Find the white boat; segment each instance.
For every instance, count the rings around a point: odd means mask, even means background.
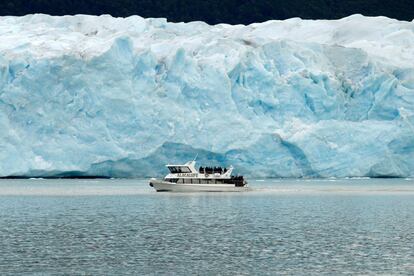
[[[248,189],[247,181],[244,180],[243,176],[232,176],[233,167],[223,169],[219,167],[200,167],[198,171],[195,166],[196,162],[194,160],[188,162],[183,165],[166,165],[170,172],[164,179],[159,179],[151,178],[149,184],[152,187],[158,192],[234,192],[247,191]]]

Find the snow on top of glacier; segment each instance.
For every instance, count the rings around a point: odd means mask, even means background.
[[[133,16],[126,18],[115,18],[109,15],[95,16],[84,15],[66,16],[59,17],[39,14],[20,17],[6,16],[0,18],[0,33],[2,40],[0,47],[0,53],[7,57],[20,57],[24,54],[32,58],[52,58],[64,55],[70,55],[84,59],[88,59],[106,52],[113,44],[116,38],[127,37],[131,40],[134,50],[138,52],[150,50],[154,54],[161,59],[182,48],[194,54],[194,58],[202,58],[207,62],[222,63],[232,63],[232,56],[242,54],[245,49],[262,45],[273,41],[284,40],[342,46],[361,49],[373,56],[377,56],[388,63],[401,66],[410,66],[414,57],[414,22],[400,21],[384,17],[367,17],[360,15],[354,15],[338,20],[303,20],[299,18],[294,18],[282,21],[275,20],[247,25],[236,25],[220,24],[211,26],[203,22],[177,23],[171,23],[162,18],[151,18],[145,19],[138,16]]]

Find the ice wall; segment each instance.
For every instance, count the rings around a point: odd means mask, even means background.
[[[365,17],[357,15],[334,21],[290,19],[243,26],[220,25],[210,26],[202,22],[182,23],[169,23],[164,19],[144,19],[137,16],[126,18],[83,16],[52,17],[45,15],[31,15],[23,17],[0,17],[0,176],[53,176],[96,175],[114,177],[137,177],[161,175],[165,173],[164,164],[190,160],[197,154],[200,162],[210,165],[232,165],[250,177],[283,177],[414,176],[414,22],[398,21],[383,17]]]

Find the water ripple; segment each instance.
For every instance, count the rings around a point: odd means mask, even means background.
[[[152,275],[191,274],[214,275],[267,275],[284,274],[288,275],[385,274],[414,274],[414,200],[411,182],[404,184],[400,181],[388,180],[346,180],[347,188],[343,182],[333,185],[320,181],[306,183],[292,180],[251,182],[256,190],[247,193],[195,194],[180,194],[156,193],[148,188],[145,181],[114,180],[84,181],[50,181],[9,180],[0,183],[0,270],[3,275],[30,274],[79,275]]]

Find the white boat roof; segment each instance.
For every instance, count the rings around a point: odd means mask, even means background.
[[[194,161],[189,161],[184,164],[167,164],[166,167],[174,167],[187,166],[191,166],[191,165],[195,166],[196,161],[192,160]]]

